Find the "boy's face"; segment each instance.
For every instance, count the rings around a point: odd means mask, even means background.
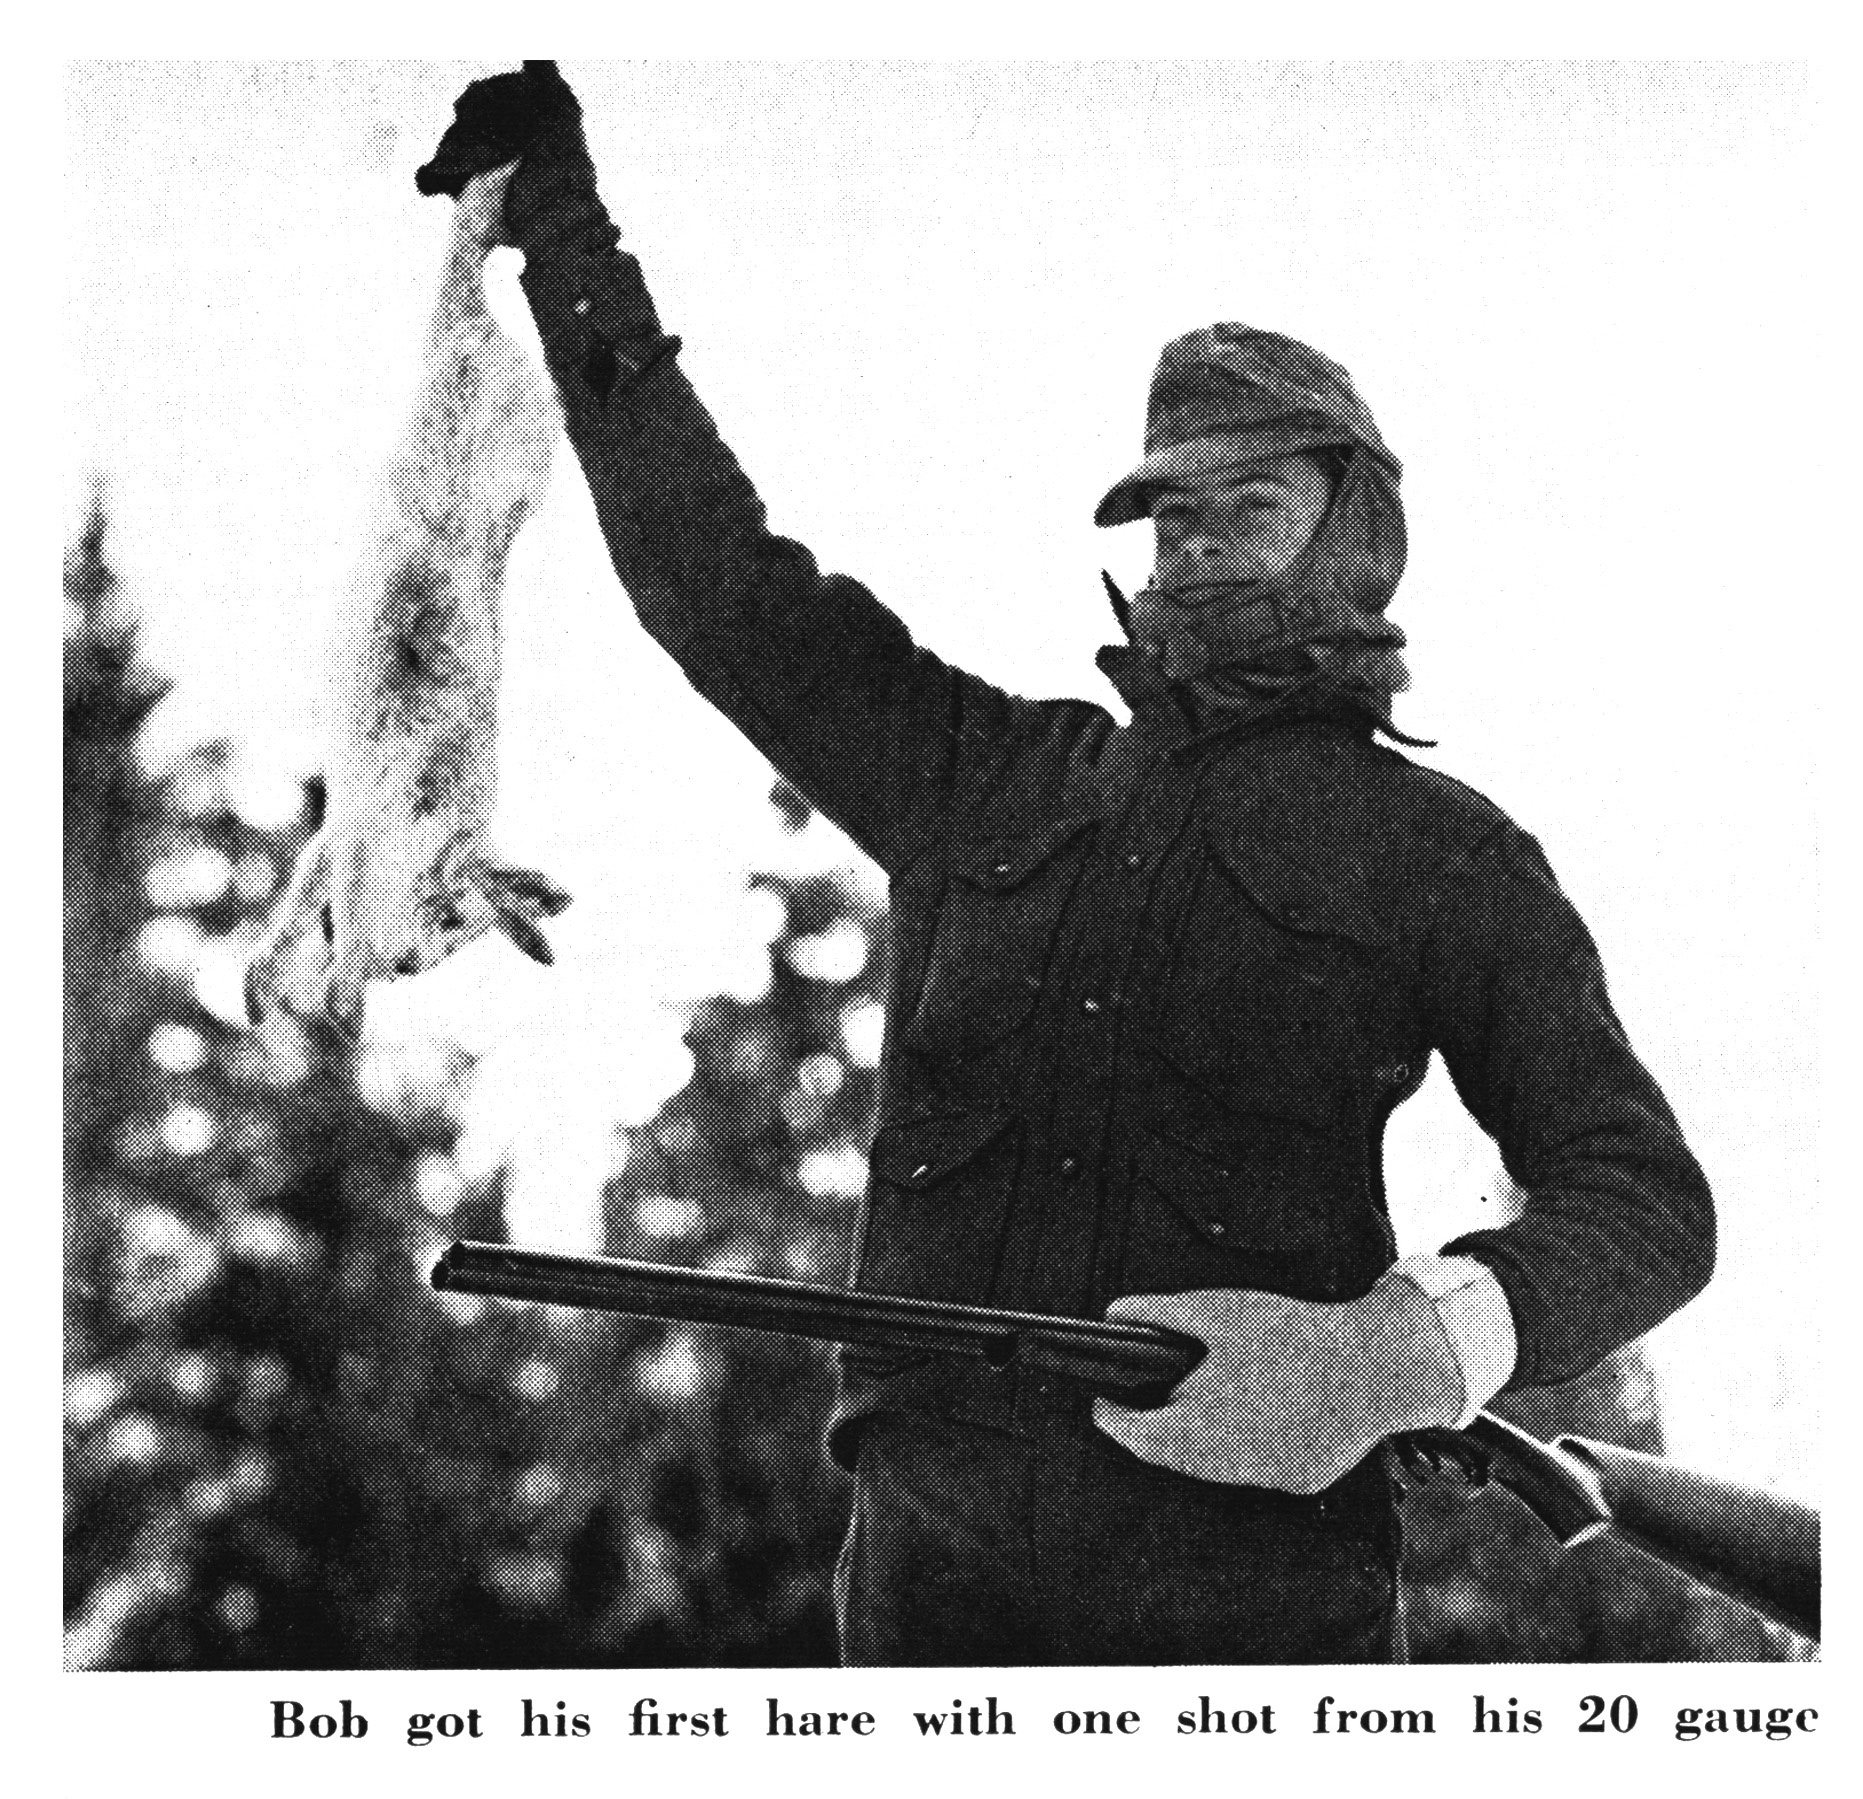
[[[1331,477],[1325,463],[1316,455],[1300,453],[1215,470],[1158,491],[1150,507],[1156,535],[1155,585],[1191,606],[1237,583],[1272,579],[1284,573],[1311,540],[1330,499]]]

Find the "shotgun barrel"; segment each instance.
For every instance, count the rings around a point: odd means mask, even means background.
[[[999,1310],[769,1278],[467,1241],[449,1247],[433,1271],[432,1284],[442,1290],[611,1311],[637,1316],[779,1333],[839,1344],[923,1350],[975,1357],[999,1369],[1017,1363],[1077,1377],[1108,1397],[1130,1405],[1160,1404],[1206,1353],[1201,1341],[1154,1327]]]
[[[1199,1340],[1153,1326],[1012,1311],[800,1282],[464,1240],[446,1250],[431,1273],[434,1287],[446,1291],[615,1312],[645,1318],[772,1332],[831,1343],[922,1350],[975,1358],[994,1368],[1031,1367],[1076,1378],[1096,1393],[1134,1407],[1161,1404],[1207,1352]],[[1488,1472],[1532,1510],[1568,1550],[1616,1526],[1633,1544],[1809,1636],[1817,1631],[1818,1537],[1816,1512],[1626,1451],[1569,1437],[1551,1445],[1484,1411],[1462,1431],[1421,1432],[1410,1438],[1430,1456]],[[1772,1532],[1781,1538],[1777,1558],[1767,1553]]]

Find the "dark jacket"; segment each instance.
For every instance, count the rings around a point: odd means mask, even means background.
[[[1595,946],[1533,840],[1480,795],[1377,744],[1364,722],[1320,708],[1199,736],[1172,697],[1116,652],[1103,660],[1135,703],[1129,727],[1092,703],[1021,700],[932,656],[867,590],[766,529],[763,507],[667,348],[633,259],[612,249],[612,231],[555,220],[528,237],[525,281],[615,565],[646,627],[782,774],[873,857],[892,881],[894,952],[878,1127],[853,1274],[867,1288],[1093,1316],[1119,1293],[1253,1286],[1317,1301],[1361,1296],[1396,1257],[1380,1171],[1383,1128],[1437,1053],[1527,1197],[1523,1216],[1445,1246],[1488,1263],[1508,1294],[1519,1336],[1518,1386],[1565,1380],[1658,1322],[1702,1287],[1713,1265],[1712,1205],[1703,1176],[1612,1010]],[[840,1423],[884,1405],[1016,1428],[1083,1398],[942,1361],[889,1365],[850,1356]]]

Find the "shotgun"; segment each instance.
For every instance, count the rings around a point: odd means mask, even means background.
[[[1002,1310],[776,1279],[463,1240],[446,1250],[432,1271],[432,1284],[441,1291],[610,1311],[645,1318],[772,1332],[830,1343],[928,1351],[977,1359],[994,1368],[1029,1367],[1077,1379],[1093,1392],[1133,1407],[1161,1404],[1206,1353],[1201,1341],[1155,1326]],[[1411,1432],[1391,1445],[1410,1470],[1453,1464],[1475,1485],[1492,1478],[1523,1501],[1567,1551],[1610,1531],[1633,1546],[1752,1606],[1794,1632],[1816,1638],[1819,1628],[1819,1513],[1797,1501],[1693,1472],[1657,1458],[1573,1437],[1546,1443],[1491,1413],[1480,1412],[1465,1429]]]

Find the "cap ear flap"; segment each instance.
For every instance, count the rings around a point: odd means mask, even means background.
[[[1407,527],[1402,504],[1394,486],[1380,470],[1372,470],[1367,481],[1365,540],[1369,559],[1368,574],[1379,597],[1376,602],[1377,610],[1388,606],[1405,571],[1408,550]]]
[[[1390,605],[1407,562],[1407,532],[1401,501],[1389,476],[1370,452],[1357,446],[1345,455],[1344,470],[1321,532],[1337,584],[1349,601],[1366,611],[1380,613]]]

